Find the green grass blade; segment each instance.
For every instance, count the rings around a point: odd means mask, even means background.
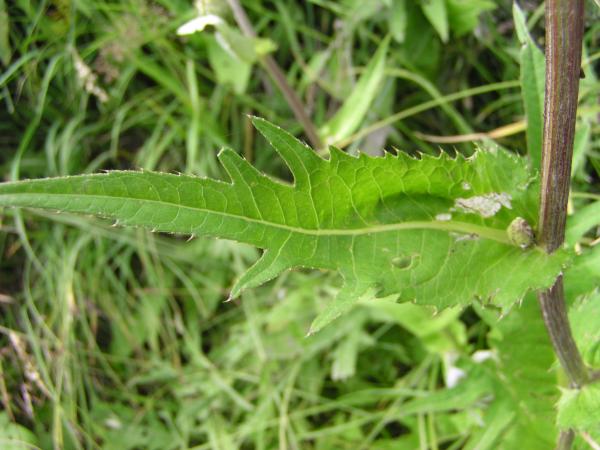
[[[541,154],[543,125],[545,70],[545,58],[543,53],[536,45],[528,31],[524,14],[515,1],[513,8],[514,19],[518,37],[522,45],[520,53],[521,73],[520,77],[523,100],[527,122],[527,128],[526,132],[528,153],[531,159],[533,167],[538,170],[541,166]]]
[[[380,84],[384,77],[386,59],[390,38],[386,37],[382,42],[361,76],[352,93],[332,118],[322,127],[320,131],[326,142],[331,143],[339,141],[348,137],[360,126],[379,90]]]

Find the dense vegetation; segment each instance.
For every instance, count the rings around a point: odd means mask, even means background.
[[[571,254],[565,284],[574,334],[587,365],[600,367],[599,285],[600,147],[598,120],[599,10],[592,0],[588,4],[566,251],[547,259],[510,241],[480,246],[466,238],[468,255],[449,266],[439,262],[448,248],[425,267],[445,282],[406,294],[418,303],[368,298],[395,293],[381,277],[382,260],[359,253],[338,274],[288,266],[329,267],[304,255],[301,261],[279,267],[280,276],[261,286],[244,274],[261,253],[240,243],[168,234],[118,226],[92,218],[34,210],[2,210],[0,285],[0,444],[1,448],[212,449],[545,449],[553,447],[559,428],[575,428],[577,449],[600,443],[598,386],[591,384],[579,395],[566,390],[556,424],[557,385],[565,386],[532,292],[521,298],[528,288],[548,286]],[[535,178],[540,162],[543,91],[543,6],[535,2],[432,0],[242,2],[259,39],[237,25],[226,1],[176,2],[67,0],[50,2],[0,1],[1,162],[4,181],[139,168],[235,181],[235,168],[248,167],[233,151],[218,152],[231,147],[261,172],[299,185],[298,167],[267,141],[296,145],[291,137],[261,120],[254,129],[250,116],[261,116],[310,143],[321,156],[330,155],[324,144],[332,144],[352,155],[362,152],[387,158],[353,160],[365,165],[403,164],[388,182],[412,170],[430,176],[403,184],[409,203],[431,214],[456,203],[456,192],[434,204],[422,196],[436,185],[510,193],[511,207],[479,225],[507,228],[516,214],[535,226],[537,198]],[[360,302],[332,311],[332,299],[348,290],[348,273],[360,262]],[[512,288],[490,303],[492,290],[510,267]],[[322,194],[343,210],[342,193],[334,187]],[[401,270],[413,265],[416,251],[394,262]],[[285,71],[283,92],[269,58]],[[308,114],[309,124],[298,117],[294,94]],[[498,250],[509,255],[492,272]],[[444,290],[455,293],[444,302],[438,299]],[[465,257],[481,263],[467,270]],[[449,176],[435,179],[440,164]],[[255,243],[257,233],[238,240]],[[253,289],[236,289],[240,279]],[[154,175],[139,172],[138,183]],[[452,306],[442,310],[423,305]],[[331,159],[347,156],[333,151]]]

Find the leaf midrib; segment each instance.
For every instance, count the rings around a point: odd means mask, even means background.
[[[205,208],[195,207],[161,200],[149,199],[141,199],[130,197],[120,197],[104,195],[81,195],[54,193],[13,193],[9,194],[0,194],[0,197],[62,197],[80,199],[114,200],[121,201],[134,201],[178,208],[241,220],[290,232],[313,236],[354,236],[406,230],[423,229],[428,229],[466,234],[473,234],[508,245],[512,245],[505,230],[457,221],[409,221],[398,223],[374,225],[369,227],[345,229],[323,228],[313,229],[296,227],[284,224],[249,217]]]

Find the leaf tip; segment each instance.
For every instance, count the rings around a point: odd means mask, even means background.
[[[270,126],[268,125],[273,125],[265,119],[261,117],[250,114],[248,116],[250,119],[254,127],[260,130],[260,127],[265,125]]]

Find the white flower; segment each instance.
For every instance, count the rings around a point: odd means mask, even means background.
[[[214,14],[203,14],[205,15],[200,15],[193,19],[187,22],[180,26],[177,30],[177,35],[189,35],[194,33],[203,31],[208,25],[217,26],[222,24],[225,22],[220,17]]]
[[[445,383],[448,388],[453,388],[466,376],[466,372],[458,367],[455,364],[459,357],[458,353],[452,351],[448,351],[443,354],[443,359],[445,368],[444,379]]]
[[[474,352],[471,357],[472,360],[477,363],[481,363],[489,359],[497,360],[497,356],[496,355],[493,351],[489,350],[479,350],[475,352]]]
[[[466,376],[466,372],[460,368],[454,367],[448,367],[448,368],[445,374],[445,383],[448,388],[452,388],[456,386],[459,382],[462,379]]]

